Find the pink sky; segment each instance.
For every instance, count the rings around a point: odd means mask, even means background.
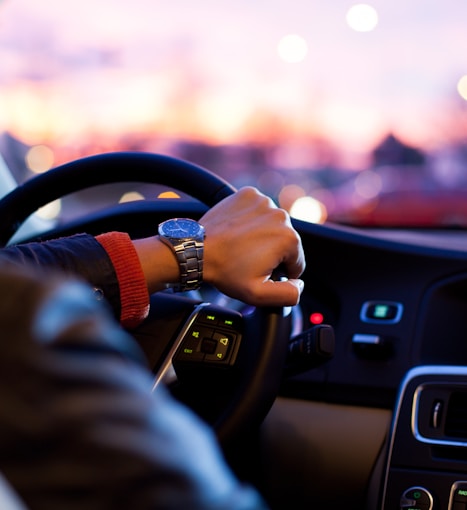
[[[86,135],[108,136],[149,131],[176,137],[191,137],[214,143],[234,143],[271,136],[295,142],[321,136],[356,153],[370,148],[390,129],[414,144],[433,146],[451,138],[450,118],[457,107],[456,83],[467,70],[467,36],[467,1],[381,0],[369,1],[379,12],[379,26],[371,33],[356,33],[346,25],[345,15],[352,2],[343,0],[156,0],[4,0],[0,4],[0,129],[12,131],[30,143],[75,143]],[[293,32],[304,38],[309,46],[308,58],[297,64],[281,62],[275,50],[280,37]]]

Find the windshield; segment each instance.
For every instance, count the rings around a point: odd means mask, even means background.
[[[254,184],[295,216],[308,221],[380,226],[467,226],[466,118],[467,80],[467,3],[456,0],[371,0],[365,5],[346,0],[237,0],[233,3],[214,0],[0,0],[0,153],[19,181],[66,161],[103,151],[132,150],[159,152],[187,159],[218,173],[237,187]]]

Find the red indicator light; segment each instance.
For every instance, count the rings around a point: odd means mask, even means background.
[[[310,314],[309,320],[311,324],[317,325],[323,323],[324,318],[322,314],[318,312],[313,312],[315,313]]]

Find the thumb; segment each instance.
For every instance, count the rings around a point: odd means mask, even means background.
[[[284,282],[290,284],[288,285],[294,288],[296,293],[296,299],[294,303],[292,304],[294,305],[298,304],[299,300],[304,288],[304,281],[300,279],[290,279]]]
[[[298,303],[304,287],[304,282],[300,279],[283,279],[277,281],[269,280],[263,283],[263,290],[261,298],[261,302],[256,304],[266,306],[293,306]]]

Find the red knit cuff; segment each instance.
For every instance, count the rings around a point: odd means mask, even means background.
[[[108,254],[114,267],[119,284],[121,308],[120,323],[127,328],[134,328],[139,324],[147,317],[149,310],[149,295],[145,278],[136,250],[128,234],[120,232],[110,232],[96,236],[96,240],[101,244]]]

